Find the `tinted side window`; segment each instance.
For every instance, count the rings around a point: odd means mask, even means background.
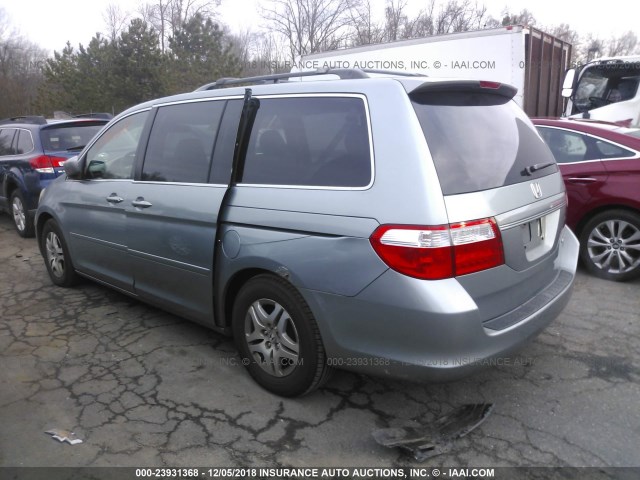
[[[151,132],[142,171],[142,180],[150,181],[173,182],[206,183],[209,177],[212,153],[219,124],[226,101],[206,101],[166,106],[158,109]]]
[[[15,129],[2,129],[0,132],[0,156],[16,154],[15,153],[12,146],[12,142],[15,131]]]
[[[250,138],[244,168],[242,183],[257,184],[343,187],[365,187],[371,182],[371,160],[368,124],[364,102],[361,98],[343,97],[308,97],[296,98],[260,99],[260,104]]]
[[[132,172],[140,136],[149,111],[145,111],[131,115],[119,121],[106,130],[87,152],[86,159],[86,178],[119,179],[127,179],[132,178]]]
[[[562,164],[597,159],[597,155],[593,152],[589,152],[587,141],[588,137],[569,131],[553,128],[538,127],[539,132],[550,148],[557,162]]]
[[[16,143],[17,147],[16,148],[16,153],[20,155],[21,154],[25,154],[31,152],[34,148],[33,141],[30,132],[21,129],[18,133],[18,139]]]

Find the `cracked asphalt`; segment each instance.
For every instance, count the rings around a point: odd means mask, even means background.
[[[640,281],[622,284],[600,280],[580,272],[571,302],[562,315],[537,339],[503,365],[490,367],[457,383],[430,385],[398,382],[339,372],[317,393],[298,399],[282,399],[261,390],[244,371],[230,339],[88,281],[73,289],[62,289],[51,285],[34,239],[22,239],[14,232],[8,216],[0,214],[0,466],[136,466],[175,467],[210,466],[281,467],[418,466],[415,461],[399,452],[376,445],[370,433],[377,428],[426,424],[464,403],[495,403],[494,411],[480,427],[456,442],[450,452],[427,460],[422,466],[640,466]],[[43,433],[55,427],[73,431],[85,442],[79,445],[61,444]]]

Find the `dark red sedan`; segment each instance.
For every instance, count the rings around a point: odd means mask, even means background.
[[[553,153],[563,175],[569,200],[567,223],[580,239],[582,260],[587,269],[601,278],[622,281],[637,277],[640,273],[640,129],[629,129],[613,124],[577,119],[534,119],[533,122]]]

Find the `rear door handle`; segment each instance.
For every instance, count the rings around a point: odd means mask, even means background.
[[[139,197],[135,199],[137,200],[132,201],[132,205],[135,207],[140,208],[148,208],[152,206],[152,203],[145,201],[143,197]]]
[[[118,196],[116,193],[112,193],[111,195],[106,198],[107,202],[115,204],[120,203],[123,201],[123,198]]]
[[[569,177],[567,181],[571,183],[584,184],[593,183],[599,181],[595,178],[589,177]]]

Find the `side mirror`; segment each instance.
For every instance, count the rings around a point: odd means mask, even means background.
[[[81,176],[82,172],[81,162],[80,161],[79,156],[76,155],[68,159],[64,163],[64,171],[68,178],[75,179],[79,178]]]
[[[576,69],[572,68],[572,69],[567,70],[565,76],[562,87],[562,97],[568,98],[572,95],[574,82],[576,73]]]

